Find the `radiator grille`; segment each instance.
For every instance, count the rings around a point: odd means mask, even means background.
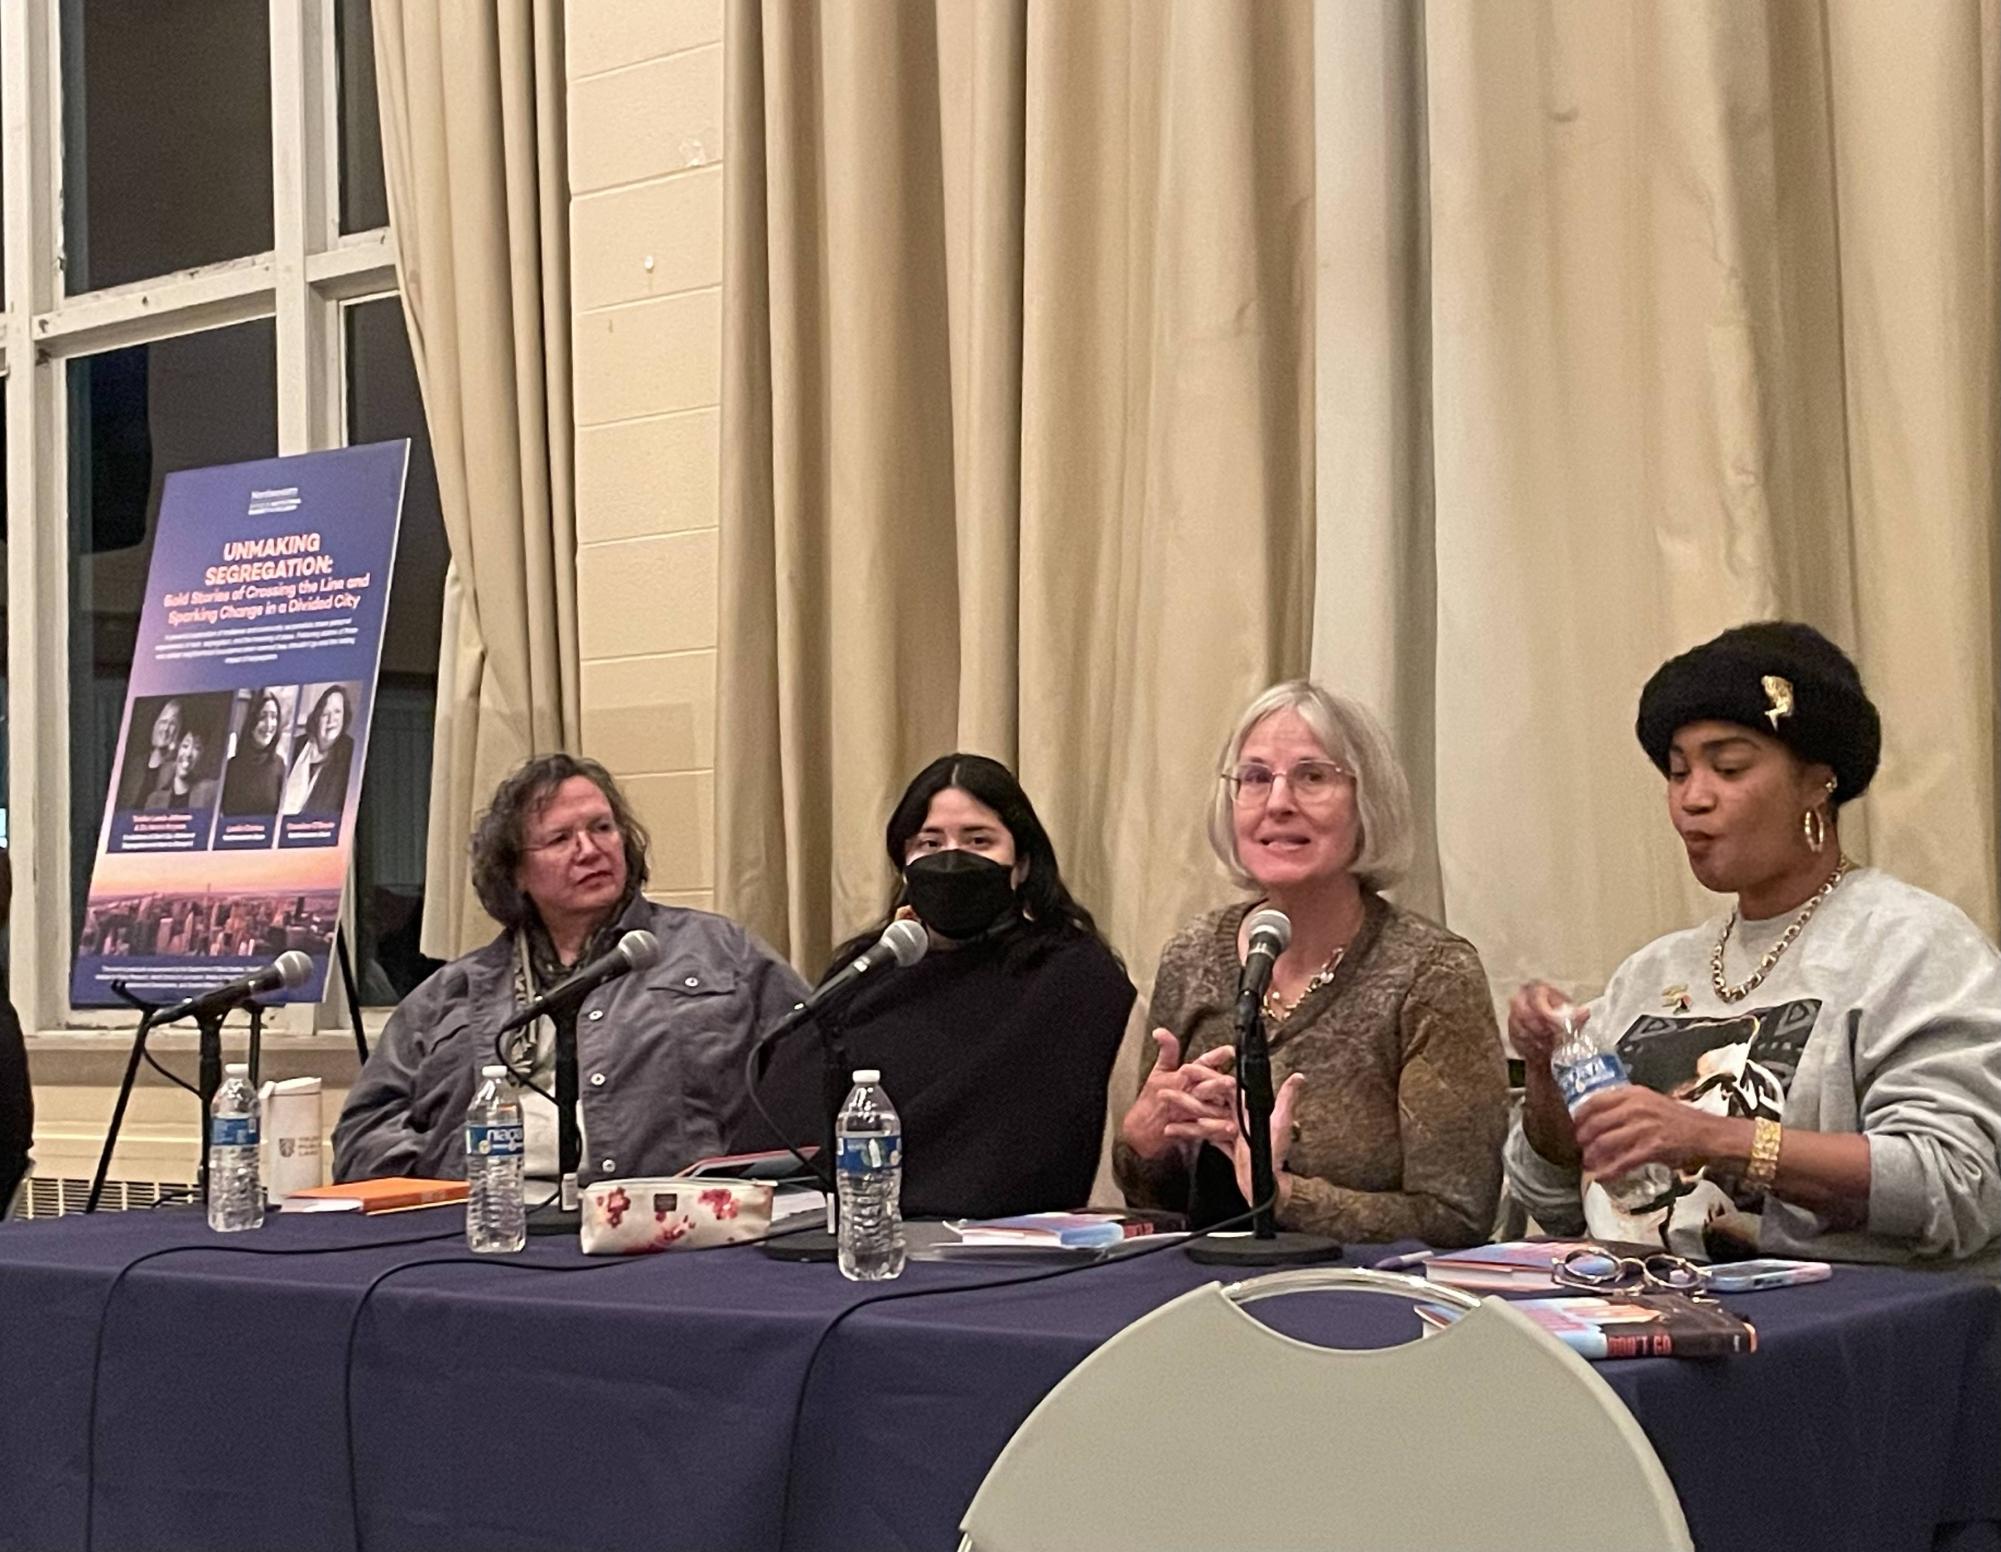
[[[32,1177],[18,1199],[17,1216],[24,1219],[49,1219],[83,1212],[90,1192],[89,1179]],[[107,1180],[100,1202],[101,1211],[150,1209],[165,1202],[190,1201],[195,1188],[192,1182],[125,1180]]]

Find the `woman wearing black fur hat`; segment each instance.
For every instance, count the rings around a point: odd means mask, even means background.
[[[1667,782],[1668,811],[1698,881],[1736,901],[1724,918],[1656,940],[1621,964],[1601,997],[1570,1015],[1614,1037],[1634,1084],[1587,1100],[1573,1123],[1548,1067],[1566,999],[1543,982],[1523,987],[1510,1008],[1509,1034],[1528,1067],[1528,1093],[1505,1149],[1511,1185],[1546,1230],[1648,1242],[1709,1260],[1762,1254],[1937,1264],[2001,1273],[2001,955],[1953,905],[1842,854],[1839,808],[1869,785],[1880,753],[1880,722],[1851,661],[1813,628],[1788,621],[1743,625],[1664,664],[1643,690],[1636,733]],[[1600,1185],[1656,1161],[1671,1171],[1671,1186],[1647,1204],[1621,1209]]]

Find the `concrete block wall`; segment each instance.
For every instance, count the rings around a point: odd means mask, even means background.
[[[708,909],[714,897],[713,800],[721,312],[724,0],[568,0],[566,18],[583,748],[617,776],[653,836],[651,896]]]

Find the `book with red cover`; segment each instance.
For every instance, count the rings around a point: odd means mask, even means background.
[[[1756,1329],[1743,1318],[1717,1304],[1694,1300],[1677,1293],[1651,1292],[1517,1300],[1509,1304],[1585,1358],[1595,1360],[1641,1357],[1711,1358],[1753,1352],[1756,1348]],[[1461,1312],[1426,1304],[1417,1309],[1421,1319],[1434,1328],[1450,1324]]]
[[[468,1193],[467,1181],[396,1176],[309,1188],[291,1193],[280,1203],[281,1212],[319,1212],[358,1211],[369,1215],[465,1201]]]

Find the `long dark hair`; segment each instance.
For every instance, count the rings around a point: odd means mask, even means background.
[[[254,757],[276,758],[279,742],[284,732],[285,717],[283,707],[277,695],[267,688],[260,691],[255,699],[247,702],[248,712],[243,724],[244,746],[239,748],[237,758],[249,753]],[[269,704],[274,712],[273,732],[269,741],[261,746],[255,742],[255,727],[265,704]]]
[[[888,909],[878,922],[837,948],[827,974],[835,972],[875,942],[906,900],[902,877],[908,845],[925,825],[932,800],[948,788],[962,791],[995,812],[1013,840],[1017,864],[1026,868],[1017,895],[1021,916],[1009,930],[1009,961],[1022,964],[1039,955],[1060,938],[1075,933],[1093,939],[1112,952],[1089,911],[1072,896],[1061,876],[1053,844],[1022,786],[1004,764],[982,755],[956,751],[936,759],[913,778],[893,810],[885,829],[885,849],[898,881]]]

